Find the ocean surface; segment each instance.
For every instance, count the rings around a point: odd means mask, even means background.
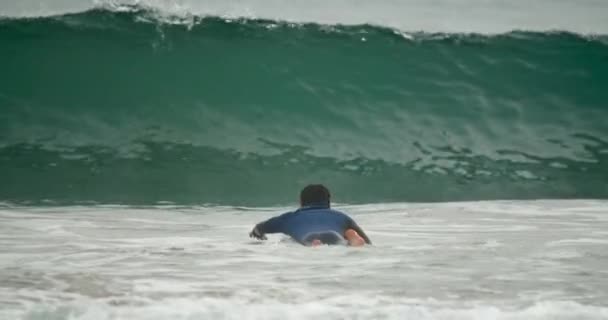
[[[0,0],[0,319],[299,319],[315,317],[334,319],[608,319],[608,123],[608,2],[598,0],[564,1],[406,0],[400,1],[318,0],[160,1]],[[326,183],[338,207],[353,215],[375,244],[361,249],[338,247],[304,248],[276,235],[266,242],[251,241],[246,235],[255,223],[295,207],[299,190],[308,183]]]
[[[175,206],[136,207],[120,206],[21,207],[0,207],[0,318],[5,319],[300,319],[490,319],[553,320],[608,319],[608,228],[607,201],[512,201],[423,204],[386,204],[338,206],[353,216],[374,241],[374,247],[352,248],[339,246],[305,247],[277,235],[271,235],[266,243],[250,240],[246,236],[253,224],[287,208],[185,207]]]

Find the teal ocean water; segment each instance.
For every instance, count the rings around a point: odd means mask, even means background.
[[[607,320],[608,308],[608,2],[600,0],[432,0],[52,0],[0,1],[0,320],[278,319],[553,320]],[[330,188],[334,207],[352,216],[375,244],[361,248],[338,246],[304,247],[279,234],[270,234],[265,242],[247,237],[254,224],[294,208],[299,190],[308,183],[324,183]]]
[[[561,31],[543,32],[513,31],[499,34],[406,32],[372,25],[334,25],[267,20],[188,16],[158,18],[152,11],[135,7],[125,11],[95,9],[84,12],[42,17],[1,18],[0,26],[0,202],[74,204],[78,203],[151,204],[165,201],[180,204],[210,204],[260,206],[293,203],[296,191],[309,182],[327,183],[340,203],[360,203],[557,198],[608,198],[608,39],[602,35],[583,35]]]

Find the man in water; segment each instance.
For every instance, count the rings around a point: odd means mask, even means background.
[[[300,192],[300,208],[292,212],[286,213],[257,224],[250,233],[250,237],[266,241],[265,233],[283,233],[290,236],[295,240],[304,245],[313,246],[324,244],[330,245],[337,244],[347,244],[351,246],[363,246],[372,242],[352,218],[341,212],[330,208],[330,194],[328,189],[322,185],[309,185]]]

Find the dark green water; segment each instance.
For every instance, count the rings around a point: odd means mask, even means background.
[[[293,202],[301,186],[316,181],[329,185],[337,202],[442,201],[496,199],[572,198],[608,198],[608,42],[605,36],[587,37],[566,33],[513,33],[491,36],[450,34],[403,34],[379,27],[299,25],[257,20],[227,21],[213,17],[172,24],[160,22],[145,11],[120,13],[97,10],[72,15],[46,18],[0,20],[0,201],[72,203],[84,202],[146,204],[167,201],[183,204],[273,205]]]

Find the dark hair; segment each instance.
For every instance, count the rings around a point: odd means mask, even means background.
[[[330,193],[328,189],[324,186],[320,184],[311,184],[302,189],[300,196],[300,200],[301,206],[322,205],[329,207],[330,205]]]

